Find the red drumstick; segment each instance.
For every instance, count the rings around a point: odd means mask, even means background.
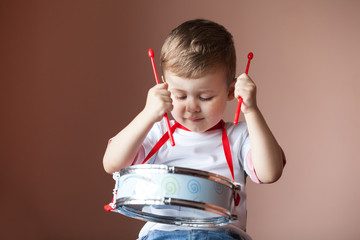
[[[159,84],[158,74],[157,73],[155,64],[154,59],[154,53],[152,49],[149,49],[148,54],[149,58],[150,57],[152,65],[155,78],[156,82],[156,84]],[[167,113],[166,114],[165,112],[164,117],[166,121],[167,130],[169,135],[171,146],[175,146],[175,143],[172,135],[170,129],[170,124],[169,119]]]
[[[239,96],[238,99],[238,103],[235,115],[234,121],[234,125],[237,125],[238,124],[239,114],[240,116],[241,106],[243,101],[242,97]],[[248,55],[248,61],[247,66],[245,72],[247,74],[248,74],[249,66],[250,66],[250,62],[253,57],[253,53],[251,51]]]

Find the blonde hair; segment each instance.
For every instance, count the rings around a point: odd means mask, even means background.
[[[183,23],[171,31],[164,43],[161,51],[160,62],[163,73],[168,70],[180,77],[189,78],[197,78],[201,77],[215,68],[222,67],[227,71],[227,82],[229,86],[235,77],[236,65],[236,55],[232,35],[221,25],[211,21],[202,19],[195,19]]]

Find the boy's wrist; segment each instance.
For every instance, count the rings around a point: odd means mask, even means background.
[[[139,114],[138,116],[144,123],[145,124],[153,125],[154,124],[158,121],[154,115],[155,114],[150,113],[145,109],[143,109]]]
[[[250,109],[246,109],[248,110],[244,113],[245,118],[250,116],[259,114],[260,112],[260,110],[257,106]]]

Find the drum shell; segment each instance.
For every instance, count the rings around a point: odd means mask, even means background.
[[[217,206],[227,210],[231,209],[231,205],[233,197],[233,190],[231,185],[224,185],[220,179],[216,181],[206,178],[192,175],[180,174],[176,174],[167,172],[159,173],[158,169],[153,169],[153,171],[140,171],[123,174],[120,178],[117,199],[127,199],[148,200],[153,199],[153,200],[166,198],[169,199],[180,199],[184,200],[204,203]],[[226,210],[226,214],[230,214],[230,212]]]
[[[237,215],[231,215],[231,210],[234,196],[240,189],[240,185],[232,182],[223,176],[204,171],[192,169],[152,164],[130,166],[123,169],[119,172],[114,173],[113,177],[116,181],[114,192],[114,200],[111,204],[115,208],[111,211],[120,213],[130,217],[146,221],[195,227],[209,227],[226,225],[237,220]]]

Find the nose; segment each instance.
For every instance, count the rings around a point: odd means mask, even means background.
[[[196,100],[197,99],[191,98],[187,98],[186,109],[188,112],[193,113],[200,112],[200,106]]]

